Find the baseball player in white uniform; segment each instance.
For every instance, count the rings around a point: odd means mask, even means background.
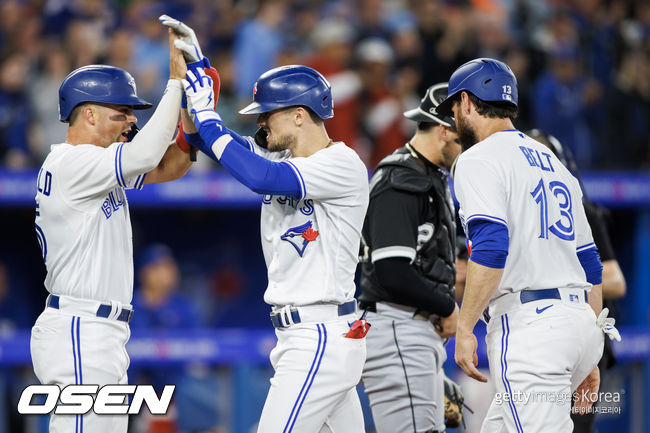
[[[601,264],[582,205],[582,193],[578,182],[547,148],[515,129],[511,123],[517,112],[517,93],[516,80],[507,64],[491,59],[477,59],[460,66],[449,79],[449,97],[438,106],[437,113],[453,114],[464,151],[458,159],[455,172],[455,191],[460,204],[460,215],[471,247],[466,286],[456,335],[455,360],[467,375],[481,381],[488,381],[477,370],[476,339],[472,331],[481,314],[488,323],[486,338],[491,375],[497,392],[482,427],[482,432],[572,432],[570,412],[572,394],[576,389],[597,391],[599,374],[596,366],[601,356],[603,345],[602,329],[611,334],[617,333],[605,315],[595,318],[601,308]],[[592,403],[581,398],[576,406],[585,407]]]
[[[129,360],[125,347],[130,335],[128,323],[133,313],[131,306],[133,278],[132,237],[128,205],[124,189],[141,188],[147,183],[170,181],[182,176],[190,166],[188,156],[175,145],[170,145],[178,119],[186,65],[181,51],[171,45],[174,38],[170,30],[170,77],[164,95],[150,120],[134,138],[130,139],[137,120],[133,110],[152,106],[137,96],[134,80],[126,71],[112,66],[92,65],[74,70],[63,82],[59,91],[59,119],[70,124],[65,142],[53,145],[39,172],[36,199],[36,232],[47,271],[45,286],[49,293],[45,309],[32,328],[31,351],[34,370],[41,383],[65,386],[72,384],[126,384]],[[128,416],[98,416],[91,411],[84,415],[51,415],[50,432],[126,433]]]
[[[270,70],[259,77],[254,90],[254,102],[239,112],[243,114],[258,114],[257,124],[260,128],[255,138],[239,136],[225,126],[210,104],[214,97],[209,77],[201,70],[188,70],[188,79],[185,83],[188,105],[199,134],[187,134],[188,141],[219,162],[241,182],[254,191],[264,194],[261,216],[261,235],[269,282],[263,299],[272,306],[271,321],[276,329],[278,341],[270,356],[275,372],[258,427],[259,433],[320,432],[363,432],[364,422],[356,390],[366,356],[365,337],[366,321],[357,321],[354,276],[357,263],[361,231],[368,202],[367,170],[357,154],[343,143],[330,141],[322,120],[333,116],[331,87],[320,73],[306,66],[294,65]]]

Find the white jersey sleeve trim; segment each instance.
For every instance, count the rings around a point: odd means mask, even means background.
[[[371,262],[373,263],[379,260],[390,258],[401,257],[410,259],[412,262],[416,256],[416,250],[412,248],[408,247],[400,246],[392,246],[388,247],[380,248],[371,252]]]
[[[476,214],[472,215],[466,219],[466,224],[469,224],[470,221],[475,220],[485,220],[487,221],[499,223],[505,225],[507,228],[507,222],[503,219],[496,217],[484,214]]]
[[[303,200],[305,198],[306,194],[306,188],[304,180],[300,172],[297,167],[293,163],[289,161],[285,161],[292,169],[297,178],[299,182],[300,190],[300,196],[299,200]]]
[[[139,190],[140,190],[143,188],[144,182],[146,175],[146,173],[139,175],[136,179],[134,187],[135,188]]]
[[[580,246],[576,248],[576,252],[581,252],[592,248],[596,248],[596,247],[595,243],[591,242],[582,246]]]
[[[253,138],[249,136],[244,137],[248,145],[249,149],[249,150],[255,153],[254,138]]]
[[[233,140],[231,134],[226,134],[221,136],[211,145],[211,149],[215,154],[218,159],[220,159],[227,145]]]
[[[127,186],[122,172],[122,163],[121,159],[124,142],[118,145],[115,155],[115,171],[118,185],[124,188]]]

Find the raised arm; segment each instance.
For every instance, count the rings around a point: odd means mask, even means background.
[[[302,197],[302,192],[295,168],[287,162],[276,162],[270,161],[252,152],[247,140],[228,128],[223,124],[219,115],[214,111],[212,103],[213,97],[212,81],[202,68],[188,70],[187,80],[183,80],[188,101],[189,112],[200,135],[201,140],[191,142],[204,153],[222,164],[236,179],[255,192],[266,194],[272,194]]]
[[[175,152],[170,152],[166,154],[174,133],[178,119],[182,92],[182,85],[181,80],[186,72],[186,66],[181,52],[173,46],[173,41],[179,37],[170,31],[169,37],[170,55],[170,76],[165,92],[152,117],[132,141],[124,144],[122,151],[122,169],[125,177],[129,177],[144,173],[149,173],[145,179],[145,183],[159,182],[182,176],[189,166],[171,164],[170,159],[174,159],[179,155]],[[165,156],[162,166],[167,167],[160,170],[156,170]],[[175,169],[174,173],[170,173],[171,167]]]

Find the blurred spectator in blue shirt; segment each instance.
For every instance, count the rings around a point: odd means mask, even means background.
[[[31,149],[36,163],[41,164],[49,152],[52,144],[65,142],[68,124],[60,122],[58,114],[58,91],[61,84],[70,71],[70,62],[68,54],[62,45],[53,42],[46,45],[42,65],[41,73],[37,75],[28,88],[32,115],[31,124]]]
[[[138,95],[156,105],[159,100],[168,80],[169,72],[169,55],[166,28],[160,24],[158,17],[167,12],[164,6],[150,1],[141,1],[130,4],[126,12],[129,29],[133,36],[131,42],[131,67],[130,71],[133,75],[137,84]],[[138,125],[143,126],[149,119],[153,113],[153,109],[138,112]]]
[[[388,40],[390,35],[389,34],[387,26],[383,25],[387,7],[386,2],[382,0],[358,0],[356,3],[357,8],[356,13],[356,33],[358,37],[358,41],[362,41],[366,39],[376,38]]]
[[[589,127],[590,112],[601,96],[600,86],[595,80],[585,77],[581,70],[578,58],[578,54],[574,47],[568,46],[558,47],[552,54],[548,71],[541,76],[536,83],[533,90],[532,107],[534,123],[570,147],[574,154],[578,165],[586,168],[591,167],[597,148],[596,138]]]
[[[188,299],[178,292],[179,278],[178,267],[169,247],[161,244],[154,244],[145,248],[140,254],[138,264],[138,279],[141,287],[136,291],[133,301],[134,313],[131,323],[131,329],[190,329],[201,326],[198,310]]]
[[[275,66],[277,58],[284,46],[283,38],[280,27],[286,20],[287,5],[285,0],[261,0],[258,11],[255,18],[244,23],[240,28],[236,36],[234,47],[234,55],[236,75],[236,83],[237,97],[241,100],[249,100],[252,94],[255,81],[263,73]]]
[[[28,132],[30,115],[29,100],[25,87],[26,81],[29,71],[29,61],[26,55],[19,53],[15,53],[4,58],[0,66],[0,159],[6,167],[18,169],[30,166]]]
[[[162,244],[152,244],[141,251],[137,264],[140,287],[135,294],[133,302],[134,315],[130,323],[134,335],[143,330],[151,330],[194,329],[202,326],[198,309],[191,301],[178,292],[179,280],[179,270],[170,248]],[[153,384],[157,391],[161,391],[166,384],[177,384],[175,395],[176,414],[174,419],[168,419],[163,422],[176,424],[179,430],[185,432],[201,432],[216,428],[219,420],[216,399],[217,380],[215,374],[203,366],[188,363],[184,366],[150,366],[131,369],[132,382]],[[154,431],[157,426],[161,428],[158,424],[151,424],[148,431]]]

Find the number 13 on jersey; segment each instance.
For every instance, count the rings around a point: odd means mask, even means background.
[[[575,237],[574,230],[571,195],[569,190],[565,184],[559,181],[552,181],[548,183],[548,189],[558,200],[561,218],[554,223],[549,225],[548,218],[548,210],[547,189],[543,179],[540,180],[536,187],[531,193],[531,195],[539,206],[540,220],[540,233],[539,238],[549,239],[549,232],[561,239],[569,241],[574,240]]]

